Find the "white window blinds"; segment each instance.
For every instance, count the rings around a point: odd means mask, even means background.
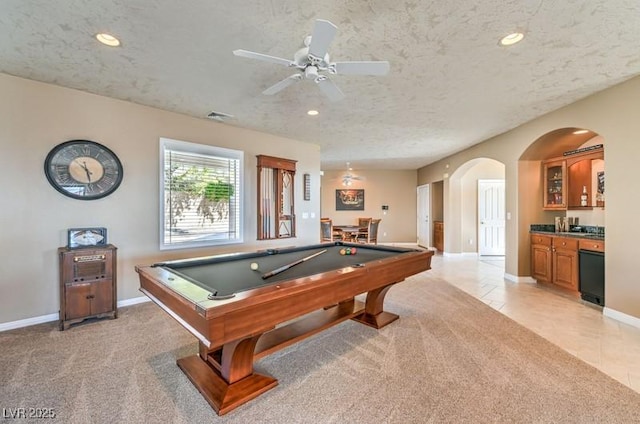
[[[162,211],[161,248],[191,247],[242,242],[241,221],[242,213],[241,208],[242,152],[238,151],[165,139],[161,139],[161,183]]]

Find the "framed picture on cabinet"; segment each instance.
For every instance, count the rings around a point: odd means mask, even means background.
[[[96,227],[92,228],[72,228],[68,229],[68,246],[70,249],[94,246],[103,246],[107,244],[107,229],[103,227]]]

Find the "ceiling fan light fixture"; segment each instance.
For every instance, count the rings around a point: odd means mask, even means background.
[[[318,69],[316,66],[312,66],[310,65],[306,67],[304,71],[305,73],[305,77],[308,79],[314,79],[318,78]]]
[[[308,110],[307,113],[309,116],[315,116],[319,115],[319,111],[315,110],[311,109],[313,110]]]
[[[240,57],[283,65],[289,68],[295,68],[297,72],[263,91],[264,95],[273,95],[288,87],[295,82],[302,80],[307,80],[315,82],[321,92],[331,101],[337,102],[346,97],[338,87],[326,74],[363,75],[371,75],[375,76],[386,75],[389,71],[389,61],[354,61],[332,62],[329,54],[328,49],[336,34],[338,28],[329,21],[322,19],[316,19],[311,36],[307,36],[304,40],[305,47],[301,48],[294,53],[294,59],[291,60],[242,49],[233,50],[233,54]]]
[[[525,35],[521,32],[514,32],[512,33],[507,35],[502,38],[499,43],[502,46],[510,46],[515,44],[523,40],[524,36]]]
[[[103,44],[112,47],[117,47],[121,45],[121,43],[119,39],[112,35],[107,33],[99,33],[95,35],[96,39]]]

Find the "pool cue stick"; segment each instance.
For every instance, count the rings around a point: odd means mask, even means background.
[[[266,273],[262,275],[262,279],[266,279],[276,275],[289,269],[304,262],[322,254],[328,251],[325,249],[321,251],[286,265],[280,267]]]

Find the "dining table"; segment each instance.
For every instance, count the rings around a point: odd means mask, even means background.
[[[367,227],[361,227],[357,225],[333,225],[333,230],[338,232],[342,234],[343,241],[356,241],[358,234],[367,231]]]

